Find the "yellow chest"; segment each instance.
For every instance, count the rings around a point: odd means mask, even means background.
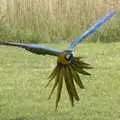
[[[66,54],[63,53],[59,54],[57,62],[61,64],[66,65],[70,63],[65,59],[65,55]]]

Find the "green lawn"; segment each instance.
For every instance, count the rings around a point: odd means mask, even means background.
[[[63,94],[58,108],[58,112],[55,112],[55,93],[51,100],[47,100],[48,95],[50,90],[51,90],[52,84],[46,89],[45,86],[48,80],[47,77],[50,73],[54,67],[56,63],[56,58],[49,56],[39,56],[23,50],[19,48],[9,47],[0,46],[0,120],[120,120],[120,43],[115,43],[113,44],[82,44],[74,50],[75,54],[83,56],[85,61],[90,63],[94,68],[94,69],[88,71],[92,73],[92,76],[88,77],[81,76],[86,89],[82,90],[78,89],[79,91],[79,95],[81,96],[81,100],[75,104],[75,107],[71,107],[65,88],[63,90],[64,94]],[[64,46],[61,44],[62,47],[58,47],[61,45],[50,45],[52,46],[61,48],[65,48],[65,44]]]

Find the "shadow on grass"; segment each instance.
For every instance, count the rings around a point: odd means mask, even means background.
[[[48,120],[48,119],[42,116],[43,117],[36,116],[32,117],[26,116],[21,116],[19,117],[18,117],[10,119],[11,120]]]

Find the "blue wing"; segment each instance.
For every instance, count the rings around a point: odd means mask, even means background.
[[[7,42],[3,41],[1,42],[0,40],[0,45],[2,45],[13,46],[23,48],[33,53],[35,53],[39,55],[48,55],[57,56],[62,52],[64,52],[62,50],[53,48],[50,48],[46,46],[35,44],[25,44],[21,43]]]
[[[116,12],[114,11],[110,11],[112,12],[108,12],[105,16],[100,19],[86,31],[81,35],[75,38],[70,44],[68,48],[71,49],[72,49],[77,46],[80,42],[91,34],[97,31],[100,27],[102,25],[108,21],[113,15],[115,15]]]

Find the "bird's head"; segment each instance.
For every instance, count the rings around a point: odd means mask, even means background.
[[[58,62],[57,60],[58,64],[61,64],[66,65],[70,63],[71,63],[72,59],[73,59],[73,55],[71,51],[70,50],[66,50],[64,51],[58,55]]]

